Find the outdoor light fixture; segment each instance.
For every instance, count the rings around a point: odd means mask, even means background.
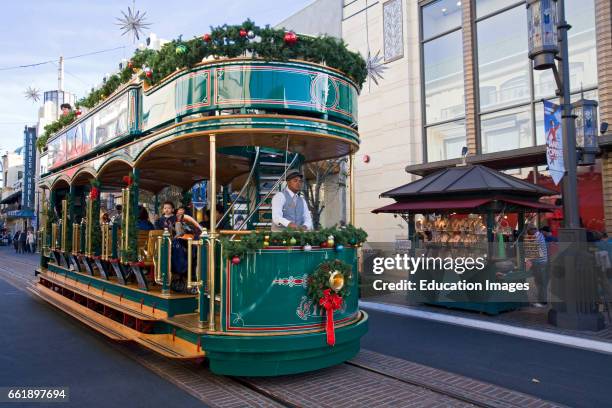
[[[539,70],[543,70],[552,68],[556,70],[555,63],[555,57],[559,52],[557,32],[557,0],[527,0],[527,7],[528,39],[529,54],[529,58],[533,60],[534,69]]]
[[[579,165],[591,165],[595,163],[595,157],[598,151],[598,134],[597,101],[585,99],[581,95],[581,99],[572,104],[573,112],[576,117],[575,122],[576,144],[579,154]]]

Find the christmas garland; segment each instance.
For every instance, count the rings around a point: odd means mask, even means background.
[[[221,239],[223,246],[225,255],[229,258],[240,258],[250,252],[269,247],[304,247],[305,251],[310,246],[318,246],[330,248],[334,248],[340,252],[346,245],[355,246],[362,244],[367,239],[367,233],[362,229],[349,225],[342,227],[325,228],[315,231],[302,231],[291,229],[279,232],[257,231],[245,236],[239,241],[234,241],[225,237]]]
[[[327,36],[312,37],[308,36],[299,36],[292,32],[266,26],[261,28],[249,19],[240,25],[225,25],[212,28],[210,33],[184,42],[181,37],[162,46],[159,51],[147,49],[137,50],[128,63],[120,72],[107,78],[99,89],[92,89],[88,95],[78,101],[75,105],[91,108],[103,101],[121,86],[129,82],[135,73],[149,85],[154,85],[178,69],[191,68],[209,57],[220,58],[234,58],[248,55],[252,58],[259,58],[269,61],[285,61],[293,59],[325,64],[346,74],[360,87],[365,82],[367,75],[366,62],[360,54],[350,51],[342,40]],[[46,132],[37,140],[39,149],[43,149],[49,137],[74,121],[78,115],[75,111],[44,127]]]

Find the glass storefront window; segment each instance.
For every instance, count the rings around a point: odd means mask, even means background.
[[[477,23],[478,53],[480,97],[480,107],[482,111],[522,102],[530,100],[529,72],[530,64],[527,54],[527,30],[524,6],[519,6],[495,16],[486,19]],[[512,29],[500,29],[500,27],[506,27]]]
[[[423,39],[425,40],[437,35],[461,26],[462,14],[461,1],[455,0],[438,0],[427,5],[422,8]]]
[[[429,162],[457,158],[461,156],[462,149],[466,144],[465,120],[458,120],[453,122],[432,126],[427,128],[427,157]]]
[[[513,4],[517,4],[521,0],[476,0],[476,17],[479,18],[495,12],[501,9],[509,6]]]
[[[464,85],[462,43],[462,31],[457,31],[428,42],[424,44],[424,63],[426,115],[426,122],[429,124],[456,118],[463,116],[465,112],[464,97]]]
[[[481,129],[482,153],[489,153],[509,150],[532,146],[533,145],[530,112],[530,105],[519,108],[507,110],[481,116]]]
[[[579,91],[581,87],[586,88],[597,86],[597,66],[595,20],[594,0],[565,0],[567,22],[573,27],[568,32],[568,42],[570,69],[570,84],[572,92]],[[551,70],[534,71],[534,91],[536,99],[555,95],[556,84]]]

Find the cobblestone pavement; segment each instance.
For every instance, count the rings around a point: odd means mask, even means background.
[[[137,361],[155,373],[211,406],[220,407],[272,407],[279,406],[302,407],[460,407],[478,406],[485,407],[554,407],[558,405],[521,393],[401,359],[362,349],[358,356],[345,364],[304,374],[268,378],[235,378],[212,375],[205,365],[167,359],[134,344],[119,344],[108,341],[117,352]],[[4,248],[0,248],[0,278],[17,287],[23,289],[34,277],[33,270],[39,260],[35,255],[17,255]]]

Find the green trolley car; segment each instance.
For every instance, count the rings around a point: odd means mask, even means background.
[[[303,372],[337,364],[354,357],[367,330],[367,314],[358,308],[358,259],[361,240],[354,236],[354,190],[352,162],[360,141],[356,127],[358,87],[348,76],[333,68],[304,61],[271,61],[237,58],[211,60],[177,71],[150,87],[137,78],[123,85],[101,103],[49,138],[41,163],[43,170],[39,186],[42,199],[41,222],[42,257],[32,292],[115,341],[133,341],[172,359],[208,359],[212,372],[225,375],[266,376]],[[332,230],[329,244],[317,231],[268,233],[271,196],[279,190],[288,169],[299,164],[349,156],[350,178],[350,222],[347,228]],[[208,231],[186,240],[187,266],[184,290],[176,291],[173,283],[178,276],[173,269],[173,241],[168,230],[139,231],[135,218],[144,196],[155,197],[169,185],[185,191],[205,179],[212,209],[230,185],[240,192],[232,198],[225,197],[224,222],[242,206],[244,221],[239,229],[233,221],[223,230],[215,210],[211,211]],[[328,272],[330,280],[318,285],[328,299],[340,300],[331,309],[309,291],[315,271]],[[102,218],[105,196],[121,199],[122,209],[114,223]]]

